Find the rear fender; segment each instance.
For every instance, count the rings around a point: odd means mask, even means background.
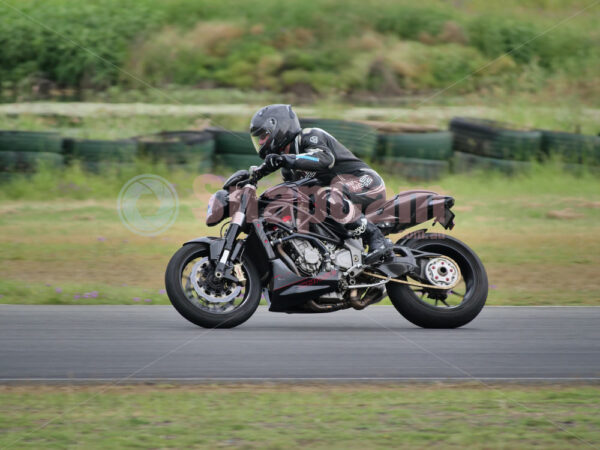
[[[406,235],[401,237],[397,242],[396,240],[395,246],[406,246],[410,241],[426,239],[442,239],[448,236],[443,233],[428,233],[426,228],[413,231]]]
[[[423,229],[416,230],[402,237],[396,241],[395,246],[403,246],[409,241],[415,239],[423,238],[427,232],[428,228],[421,228]]]

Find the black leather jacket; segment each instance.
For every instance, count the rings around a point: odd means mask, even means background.
[[[306,128],[301,131],[292,142],[288,154],[283,154],[284,160],[282,171],[284,181],[292,181],[307,177],[314,178],[322,185],[329,185],[332,179],[341,174],[352,174],[361,169],[369,169],[368,165],[358,158],[349,150],[331,135],[320,128]]]

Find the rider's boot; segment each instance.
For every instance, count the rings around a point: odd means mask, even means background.
[[[372,264],[384,259],[387,259],[393,257],[393,245],[390,240],[386,238],[378,227],[362,216],[358,220],[347,225],[350,234],[354,237],[361,237],[364,244],[368,246],[368,253],[364,260],[364,264]]]

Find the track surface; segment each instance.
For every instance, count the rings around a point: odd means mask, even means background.
[[[600,307],[487,307],[476,320],[460,330],[428,330],[417,328],[405,320],[391,307],[377,306],[361,311],[350,310],[318,315],[290,315],[270,313],[261,307],[247,323],[233,330],[205,330],[189,323],[168,306],[34,306],[0,305],[0,382],[23,380],[57,381],[106,380],[131,381],[149,379],[203,380],[210,379],[358,379],[367,378],[390,379],[532,379],[583,378],[600,380]]]

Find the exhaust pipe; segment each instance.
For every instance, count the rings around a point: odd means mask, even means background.
[[[372,304],[376,303],[380,301],[384,298],[386,294],[386,289],[382,286],[378,286],[369,289],[365,295],[361,299],[358,294],[358,290],[353,288],[350,292],[349,302],[352,307],[357,310],[361,310]]]

